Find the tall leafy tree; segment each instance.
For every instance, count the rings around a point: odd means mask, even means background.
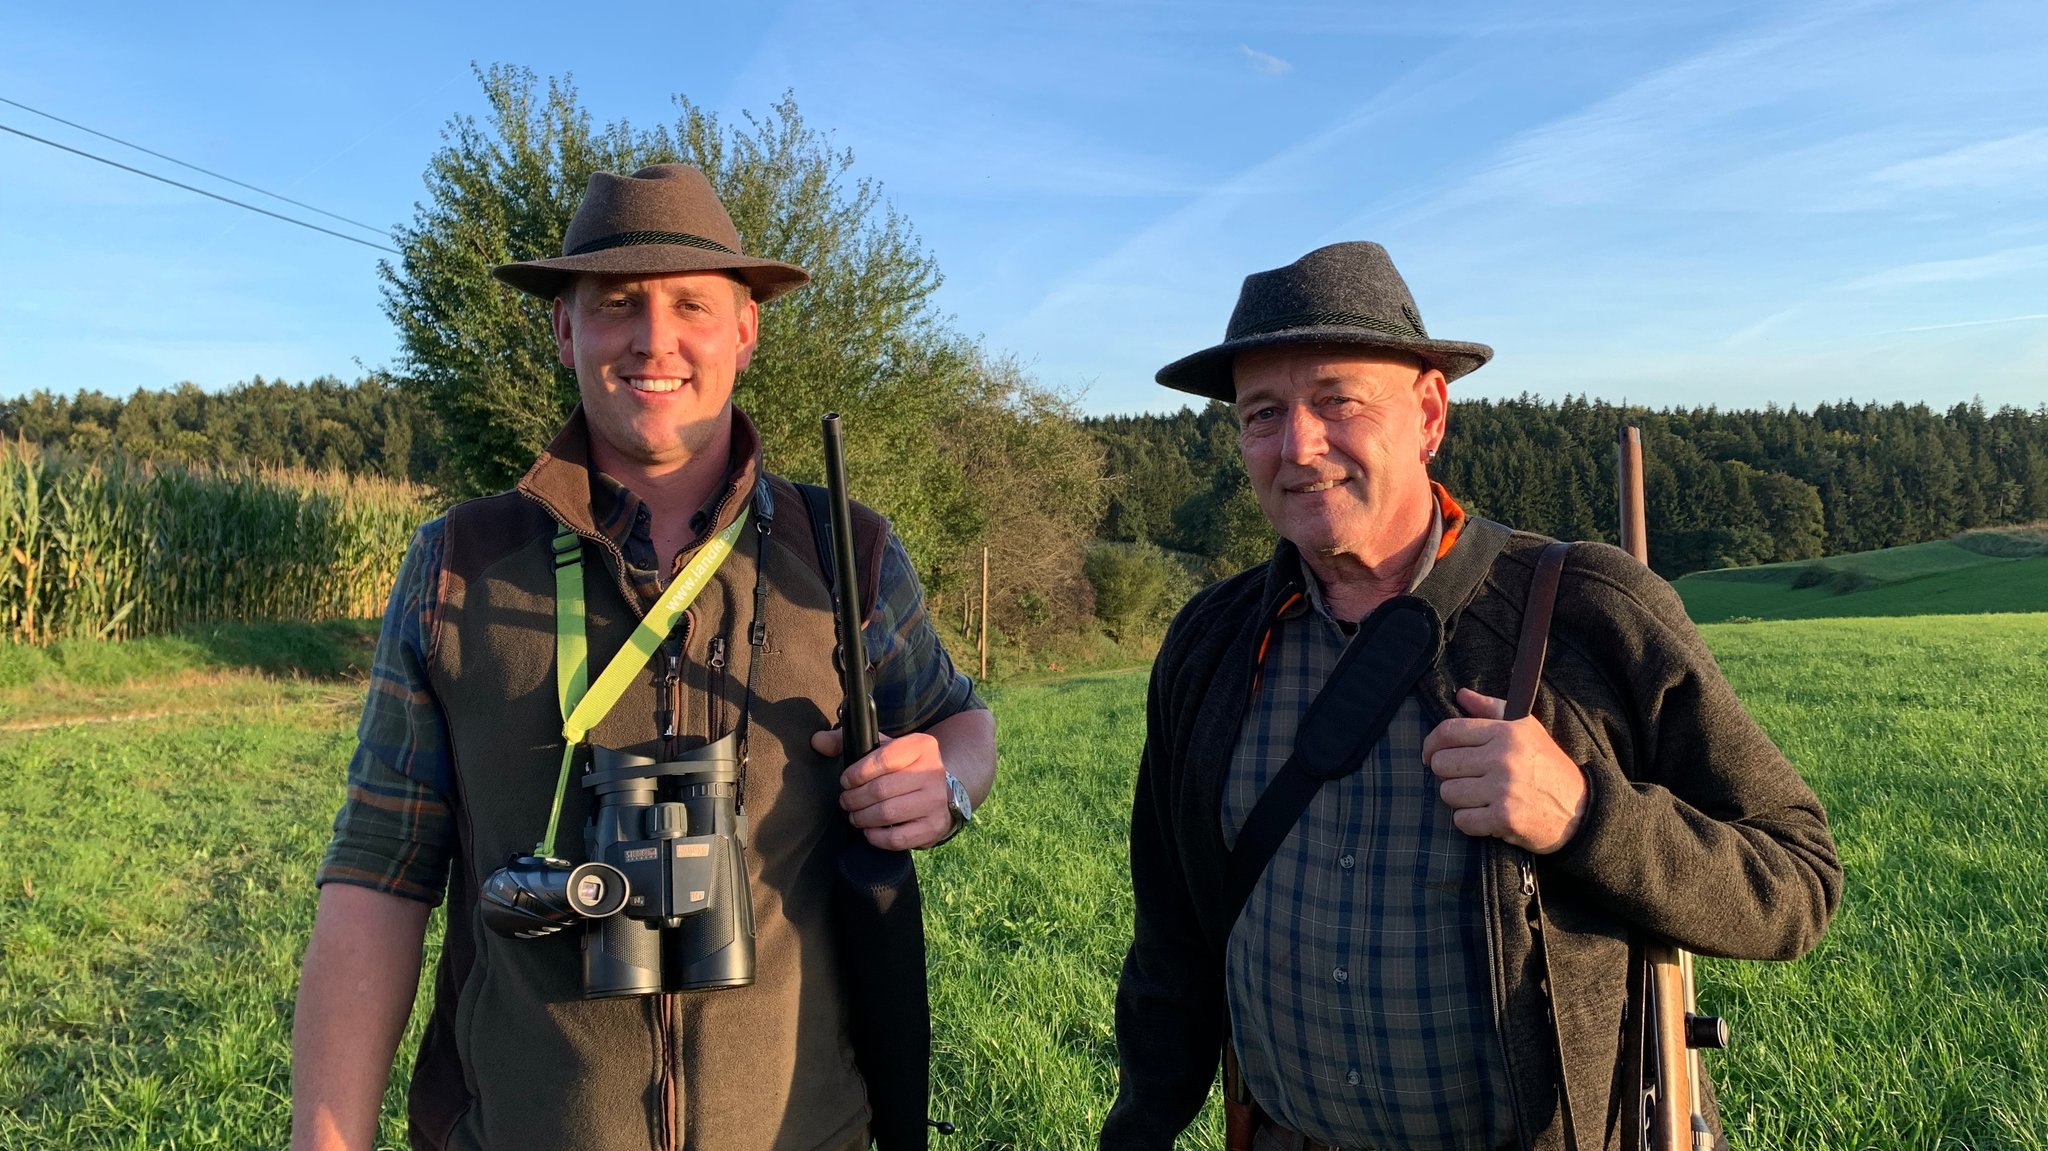
[[[682,161],[702,169],[725,203],[748,253],[798,264],[812,273],[811,283],[763,308],[760,343],[735,397],[760,428],[771,468],[801,480],[821,477],[818,417],[835,409],[846,415],[849,472],[857,495],[887,513],[939,594],[966,586],[965,556],[987,542],[1016,550],[1032,584],[1009,597],[1019,627],[1086,617],[1086,596],[1060,591],[1082,586],[1080,546],[1100,514],[1101,454],[1060,400],[951,331],[930,300],[942,277],[934,260],[872,181],[852,177],[853,156],[805,123],[792,97],[728,123],[678,94],[674,122],[640,129],[623,120],[596,127],[567,79],[538,80],[530,70],[500,65],[478,71],[489,112],[452,120],[426,174],[427,198],[395,236],[401,255],[380,265],[385,306],[401,337],[400,379],[447,430],[445,485],[458,495],[502,489],[517,479],[577,402],[574,374],[559,364],[545,305],[491,280],[491,265],[559,253],[562,234],[591,174]]]

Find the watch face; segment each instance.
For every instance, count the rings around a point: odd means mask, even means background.
[[[949,794],[949,807],[964,821],[972,820],[972,807],[971,800],[963,784],[948,772],[946,782]]]

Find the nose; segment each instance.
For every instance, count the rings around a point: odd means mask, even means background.
[[[676,328],[680,322],[667,307],[650,306],[643,309],[633,334],[632,351],[643,358],[654,359],[677,347]]]
[[[1288,462],[1305,463],[1325,453],[1327,449],[1326,431],[1322,420],[1309,406],[1297,404],[1287,407],[1280,445],[1282,455]]]

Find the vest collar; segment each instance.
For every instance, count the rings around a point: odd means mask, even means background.
[[[588,419],[580,404],[516,485],[517,491],[540,504],[560,522],[580,534],[601,539],[609,538],[600,525],[612,521],[616,494],[592,482]],[[757,427],[736,406],[732,410],[731,467],[713,502],[716,511],[702,533],[682,549],[686,555],[725,527],[747,507],[762,469],[761,444]]]

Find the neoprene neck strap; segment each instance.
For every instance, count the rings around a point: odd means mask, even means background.
[[[564,751],[551,812],[544,836],[533,852],[541,858],[553,858],[560,817],[576,749],[587,742],[588,733],[617,703],[630,683],[732,551],[749,515],[744,508],[725,529],[706,542],[658,599],[593,684],[588,684],[589,664],[581,536],[566,526],[559,526],[552,544],[556,577],[556,637],[558,698],[563,716]]]

